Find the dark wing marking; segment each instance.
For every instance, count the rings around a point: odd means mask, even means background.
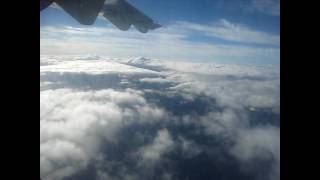
[[[56,3],[74,18],[82,24],[87,25],[92,25],[95,21],[104,4],[105,0],[55,0]]]
[[[132,24],[133,25],[141,32],[144,33],[148,32],[148,30],[153,30],[162,26],[158,25],[160,24],[155,23],[152,19],[145,15],[141,12],[125,1],[123,0],[112,0],[114,1],[108,3],[108,0],[104,6],[103,11],[103,16],[109,20],[111,22],[117,27],[122,30],[128,30]]]
[[[41,11],[46,8],[52,4],[53,0],[40,0],[40,11]]]

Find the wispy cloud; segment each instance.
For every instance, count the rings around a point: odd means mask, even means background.
[[[253,0],[252,2],[252,6],[254,9],[266,14],[274,16],[279,16],[280,14],[280,0]]]
[[[272,35],[267,33],[254,30],[246,26],[239,24],[235,24],[228,21],[224,19],[223,19],[219,22],[212,25],[202,25],[193,23],[183,22],[178,22],[180,23],[178,24],[187,29],[193,30],[203,34],[204,35],[219,38],[223,40],[251,44],[274,45],[279,45],[280,43],[280,36],[278,35]]]
[[[64,26],[63,27],[45,26],[41,27],[40,32],[40,54],[93,54],[106,55],[116,57],[132,57],[143,56],[155,58],[166,59],[199,60],[219,60],[219,58],[231,59],[254,59],[262,61],[267,61],[278,62],[280,51],[278,47],[262,47],[243,45],[217,44],[206,42],[188,40],[195,34],[194,30],[203,35],[215,36],[226,40],[250,43],[256,43],[277,44],[278,36],[272,36],[234,25],[223,19],[217,26],[210,27],[186,22],[178,22],[153,32],[146,34],[142,34],[134,30],[130,30],[125,32],[119,30],[115,28],[110,24],[105,27],[79,27],[81,28]]]
[[[41,54],[95,54],[122,57],[144,56],[148,57],[166,59],[201,60],[212,60],[241,58],[246,59],[254,59],[262,61],[269,61],[278,62],[280,51],[278,47],[271,47],[279,44],[279,36],[269,35],[265,33],[256,31],[241,25],[233,24],[225,20],[221,20],[220,22],[212,26],[201,25],[188,22],[176,22],[164,28],[146,34],[142,34],[134,30],[130,30],[124,32],[117,29],[110,24],[105,27],[78,27],[80,28],[66,26],[62,27],[44,26],[40,28],[40,48]],[[226,41],[237,42],[241,44],[218,44],[202,41],[194,41],[187,38],[199,35],[207,38],[214,37],[220,38]],[[264,47],[254,46],[257,44],[266,44],[272,46]]]

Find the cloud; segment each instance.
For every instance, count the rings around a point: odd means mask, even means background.
[[[152,117],[156,120],[164,115],[163,111],[147,104],[140,92],[129,90],[122,92],[111,90],[91,91],[87,92],[81,91],[76,91],[68,89],[60,89],[56,90],[47,90],[40,93],[40,158],[41,174],[47,179],[62,179],[75,173],[83,168],[100,153],[99,148],[106,142],[117,142],[116,134],[126,123],[130,125],[130,121],[135,120],[135,122],[151,121]]]
[[[280,129],[275,127],[265,127],[263,128],[255,128],[248,130],[244,130],[239,133],[236,142],[235,146],[231,149],[231,153],[235,155],[239,160],[247,165],[250,171],[256,171],[258,167],[254,167],[251,163],[257,161],[268,162],[270,165],[270,174],[268,174],[268,177],[263,177],[266,179],[270,178],[271,179],[280,179]],[[259,176],[263,176],[261,173]]]
[[[104,28],[92,27],[65,27],[42,26],[40,30],[40,48],[41,54],[54,55],[95,54],[106,55],[110,57],[117,57],[128,58],[141,56],[162,59],[205,60],[233,59],[237,58],[254,59],[261,61],[278,61],[280,52],[279,47],[279,36],[257,31],[249,28],[243,25],[234,24],[226,20],[223,20],[211,26],[204,25],[187,22],[176,22],[169,25],[168,26],[146,34],[142,34],[133,30],[123,32],[115,28],[109,23]],[[196,36],[200,36],[210,40],[210,38],[218,38],[232,43],[225,44],[211,42],[190,40]],[[267,47],[260,47],[256,45],[267,45]]]
[[[248,179],[263,180],[280,179],[280,127],[279,66],[260,66],[186,62],[146,59],[148,58],[110,58],[102,56],[68,56],[40,55],[40,174],[43,179],[116,179],[134,180],[143,179],[198,179],[202,177],[219,177],[226,179]]]
[[[167,129],[163,129],[158,131],[157,135],[151,144],[147,145],[146,146],[141,148],[141,152],[140,152],[145,162],[149,164],[155,161],[159,161],[162,155],[167,152],[173,147],[174,143]]]
[[[276,16],[280,16],[280,0],[253,0],[252,2],[252,6],[255,10],[259,11],[268,15]]]
[[[172,81],[162,78],[144,78],[140,79],[141,82],[148,83],[159,83],[160,84],[165,83],[169,83]]]
[[[224,19],[222,19],[217,23],[213,25],[203,25],[192,23],[184,22],[180,22],[180,25],[185,28],[188,29],[192,30],[197,31],[204,34],[204,35],[218,38],[229,41],[244,43],[253,44],[276,45],[280,45],[280,36],[278,35],[273,35],[251,29],[250,28],[240,24],[235,24],[228,21]]]

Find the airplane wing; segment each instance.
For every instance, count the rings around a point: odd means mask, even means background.
[[[148,30],[152,30],[161,27],[159,24],[155,23],[152,19],[145,15],[134,7],[124,0],[107,0],[103,8],[103,16],[109,20],[111,22],[117,27],[122,30],[128,30],[132,24],[134,26],[141,32],[144,33],[148,32]]]
[[[95,21],[104,4],[105,0],[55,0],[55,4],[56,3],[74,18],[82,24],[87,25],[92,25]]]
[[[40,0],[40,11],[49,6],[53,1],[57,4],[64,10],[80,23],[84,25],[92,25],[95,21],[100,12],[102,11],[104,17],[107,19],[117,27],[122,30],[128,30],[130,27],[132,25],[141,32],[145,33],[151,30],[161,27],[160,25],[156,23],[150,18],[144,14],[124,0]]]

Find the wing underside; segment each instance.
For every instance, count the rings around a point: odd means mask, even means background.
[[[92,25],[95,21],[104,4],[105,0],[55,0],[56,3],[74,18],[82,24],[87,25]]]
[[[141,32],[144,33],[148,32],[148,30],[152,30],[160,27],[161,26],[153,21],[153,20],[125,1],[123,0],[117,0],[111,3],[106,3],[103,8],[103,16],[106,18],[117,27],[122,30],[128,30],[132,24],[134,26]]]
[[[128,30],[130,27],[132,25],[141,32],[145,33],[151,30],[161,27],[160,25],[156,23],[150,18],[144,14],[124,0],[42,0],[46,3],[41,4],[40,0],[40,11],[44,8],[51,4],[53,1],[69,14],[80,23],[84,25],[92,25],[95,21],[100,12],[102,12],[104,17],[117,27],[122,30]]]

